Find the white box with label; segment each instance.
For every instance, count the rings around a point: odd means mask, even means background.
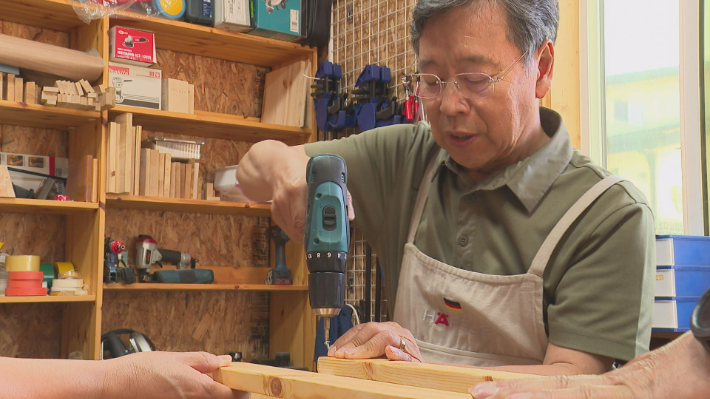
[[[157,109],[161,109],[161,93],[162,87],[161,83],[162,73],[160,69],[149,68],[115,63],[109,63],[109,86],[116,88],[116,105],[123,105]]]

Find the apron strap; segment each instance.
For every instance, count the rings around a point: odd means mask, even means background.
[[[571,225],[592,203],[608,189],[617,183],[626,179],[619,176],[612,175],[605,178],[594,185],[574,203],[558,222],[544,241],[533,260],[528,273],[541,277],[543,274],[551,256],[558,243]]]
[[[413,212],[408,236],[407,243],[413,243],[421,218],[428,194],[429,189],[434,176],[438,168],[437,160],[438,158],[439,152],[437,152],[429,164],[426,170],[419,189]]]

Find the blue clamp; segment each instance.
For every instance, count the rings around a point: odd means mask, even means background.
[[[396,98],[390,99],[388,86],[391,80],[391,70],[387,67],[370,64],[365,67],[356,82],[356,88],[351,91],[358,126],[362,132],[378,127],[387,126],[406,122],[397,104]]]
[[[349,116],[344,104],[345,100],[345,96],[341,95],[341,86],[340,81],[342,77],[342,69],[340,65],[331,63],[327,61],[322,61],[316,74],[317,81],[310,87],[314,90],[311,95],[313,98],[316,115],[316,120],[318,129],[331,132],[336,132],[347,127],[351,127],[356,125],[356,117],[351,111]]]

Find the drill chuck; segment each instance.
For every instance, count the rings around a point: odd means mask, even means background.
[[[345,300],[345,273],[323,272],[319,272],[315,273],[311,272],[308,277],[309,281],[310,299],[311,306],[317,316],[327,316],[332,317],[338,315]]]

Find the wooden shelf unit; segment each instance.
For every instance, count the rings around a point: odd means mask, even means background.
[[[0,213],[23,213],[46,214],[56,214],[65,215],[95,211],[98,209],[98,203],[67,201],[44,200],[32,199],[8,198],[0,198]]]
[[[223,201],[213,201],[158,197],[149,197],[128,195],[106,194],[106,203],[108,208],[162,211],[192,213],[201,213],[231,215],[264,216],[270,216],[270,204],[252,203],[246,203]]]
[[[78,110],[66,108],[23,103],[0,100],[0,124],[17,125],[22,126],[51,129],[69,130],[94,121],[100,119],[101,116],[99,112]]]
[[[86,302],[94,302],[96,299],[96,295],[85,295],[81,296],[16,296],[10,297],[6,296],[0,297],[0,304],[17,303],[63,303]]]
[[[148,129],[193,136],[251,142],[273,138],[292,145],[314,140],[314,130],[261,123],[258,118],[199,111],[192,115],[122,106],[103,112],[82,111],[0,100],[0,124],[64,130],[69,132],[69,159],[92,155],[99,159],[98,201],[94,203],[67,202],[13,199],[0,199],[0,212],[66,215],[66,260],[73,263],[89,286],[89,295],[78,297],[0,297],[0,306],[11,306],[16,303],[64,303],[62,329],[73,333],[62,337],[61,357],[78,350],[88,359],[99,359],[104,292],[149,290],[159,293],[179,290],[199,292],[210,291],[261,291],[270,293],[269,349],[271,358],[277,352],[290,351],[293,365],[312,367],[316,320],[309,306],[307,292],[307,271],[303,249],[296,245],[286,245],[287,266],[292,270],[294,286],[268,286],[262,283],[269,268],[241,267],[215,267],[215,284],[207,285],[136,284],[128,287],[103,283],[103,238],[106,231],[106,213],[116,209],[202,213],[227,215],[270,216],[270,205],[116,195],[106,193],[106,161],[108,130],[107,123],[121,113],[132,112],[135,124]],[[83,51],[97,50],[106,64],[102,78],[90,84],[108,84],[108,29],[118,24],[155,32],[157,46],[162,49],[279,69],[303,60],[311,60],[313,75],[317,67],[317,51],[300,45],[160,18],[148,17],[129,12],[119,12],[116,18],[105,17],[86,24],[78,18],[70,0],[0,0],[0,20],[56,30],[69,33],[70,48]],[[311,114],[311,127],[316,124]]]
[[[277,285],[255,284],[172,284],[150,283],[136,283],[128,285],[120,283],[113,283],[111,284],[104,284],[104,290],[131,291],[256,291],[269,292],[292,291],[308,291],[308,285]]]
[[[279,140],[289,144],[301,144],[306,142],[310,136],[310,129],[261,123],[258,118],[247,117],[195,110],[195,114],[180,113],[136,107],[118,105],[109,111],[109,115],[113,118],[117,115],[123,113],[133,113],[133,124],[142,126],[146,130],[161,131],[200,137],[249,142],[255,142],[270,139]]]

